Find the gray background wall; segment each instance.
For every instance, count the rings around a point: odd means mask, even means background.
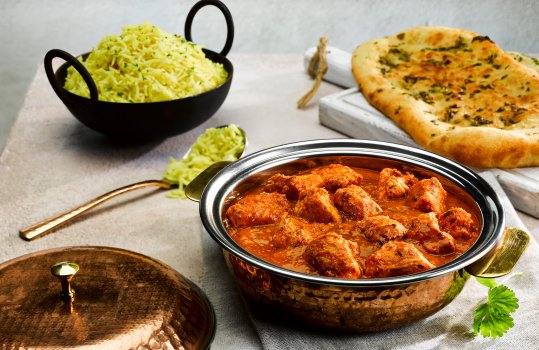
[[[291,53],[303,53],[307,48],[315,45],[321,35],[328,34],[330,45],[349,50],[365,40],[393,33],[417,25],[442,25],[466,28],[488,36],[506,50],[539,53],[539,0],[357,0],[224,0],[234,16],[236,32],[232,53],[259,53],[268,52]],[[87,51],[96,45],[104,35],[120,33],[120,26],[127,24],[140,24],[146,19],[170,32],[183,34],[183,24],[188,11],[196,1],[190,0],[158,0],[154,1],[132,0],[105,1],[101,0],[0,0],[0,150],[4,145],[7,135],[38,65],[42,64],[43,55],[51,48],[60,48],[75,54]],[[193,31],[194,40],[215,51],[219,51],[224,41],[225,23],[217,9],[209,7],[200,11],[195,20]]]

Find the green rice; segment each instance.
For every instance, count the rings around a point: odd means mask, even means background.
[[[177,160],[170,156],[170,162],[163,177],[165,180],[178,185],[178,189],[169,192],[166,197],[173,198],[186,198],[184,188],[197,176],[208,167],[214,163],[222,161],[236,161],[245,147],[245,138],[238,126],[231,124],[226,127],[220,128],[211,128],[206,130],[204,134],[200,135],[192,146],[188,156],[181,160]]]
[[[102,39],[97,48],[93,49],[84,62],[79,58],[94,80],[98,89],[99,100],[113,102],[155,102],[182,98],[199,94],[215,88],[226,81],[228,74],[221,64],[215,63],[205,57],[202,47],[191,42],[178,35],[168,33],[148,22],[135,26],[123,26],[121,35],[109,35]],[[89,98],[89,89],[81,76],[73,67],[69,67],[64,88],[77,95]]]

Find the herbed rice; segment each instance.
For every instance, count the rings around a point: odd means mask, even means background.
[[[231,124],[226,127],[220,128],[210,128],[206,130],[204,134],[200,135],[192,146],[190,152],[184,159],[177,160],[170,156],[170,161],[162,178],[172,183],[178,184],[178,189],[168,192],[167,197],[172,198],[186,198],[184,188],[197,176],[208,167],[214,163],[222,161],[236,161],[238,157],[245,146],[245,138],[238,126]]]
[[[206,58],[201,46],[195,44],[178,35],[168,33],[148,22],[135,26],[123,26],[121,35],[109,35],[102,39],[97,48],[93,49],[85,61],[80,60],[89,72],[97,85],[99,100],[113,102],[155,102],[182,98],[199,94],[212,89],[222,84],[227,78],[228,74],[221,64],[215,63]],[[89,97],[89,89],[80,75],[73,67],[69,67],[64,87],[69,91],[80,96]]]

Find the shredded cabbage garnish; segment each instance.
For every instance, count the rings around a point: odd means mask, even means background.
[[[94,80],[98,90],[99,100],[113,102],[155,102],[182,98],[199,94],[212,89],[222,84],[227,78],[228,74],[222,65],[214,62],[206,58],[201,46],[195,44],[178,35],[168,33],[148,22],[135,26],[123,26],[121,35],[111,35],[104,37],[97,47],[92,50],[85,61],[79,58]],[[89,98],[89,89],[80,75],[73,67],[69,66],[64,88],[77,95]]]
[[[244,136],[238,126],[232,124],[221,128],[210,128],[206,130],[204,134],[200,135],[192,146],[188,156],[179,161],[170,156],[170,162],[163,177],[165,180],[178,185],[178,189],[170,191],[167,195],[168,198],[186,198],[184,188],[197,176],[204,170],[215,162],[226,161],[236,161],[241,154],[245,146],[245,141]]]

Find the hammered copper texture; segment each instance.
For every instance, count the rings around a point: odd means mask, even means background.
[[[309,283],[295,279],[278,275],[253,266],[228,252],[223,251],[229,269],[244,293],[256,304],[262,304],[289,314],[312,325],[332,330],[360,332],[380,331],[405,325],[433,314],[448,304],[460,293],[466,281],[461,271],[446,274],[439,277],[410,284],[387,287],[355,288]]]
[[[208,348],[215,330],[215,318],[210,304],[197,286],[173,270],[156,260],[131,252],[112,248],[94,247],[81,247],[50,250],[21,257],[0,265],[0,349],[41,348],[151,349],[193,349]],[[50,274],[50,266],[60,261],[73,261],[81,267],[72,283],[76,298],[72,304],[64,302],[59,298],[60,282]]]
[[[464,269],[493,248],[501,236],[504,224],[504,210],[500,199],[492,187],[477,174],[455,162],[427,151],[391,143],[367,140],[341,139],[324,139],[303,141],[272,147],[240,159],[217,174],[205,189],[200,204],[200,213],[205,229],[222,248],[230,271],[243,291],[255,305],[269,305],[268,310],[273,311],[279,309],[287,314],[278,321],[283,322],[295,316],[305,322],[293,322],[299,324],[309,322],[322,328],[349,331],[376,331],[402,326],[435,313],[453,300],[461,291],[467,279]],[[422,173],[420,177],[436,176],[451,192],[468,198],[482,224],[477,241],[461,255],[447,264],[420,273],[379,279],[342,281],[324,276],[305,275],[264,261],[241,247],[227,231],[227,223],[223,221],[227,210],[232,201],[243,193],[259,185],[276,173],[288,174],[304,169],[332,163],[380,171],[384,167],[395,167],[406,172]]]

